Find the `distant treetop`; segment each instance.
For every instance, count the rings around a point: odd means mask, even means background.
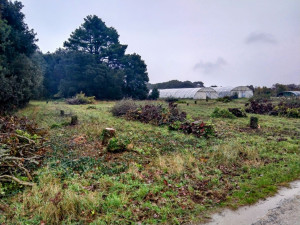
[[[160,89],[164,89],[181,88],[191,88],[204,87],[204,83],[200,81],[193,82],[189,81],[188,81],[170,80],[170,81],[154,84],[148,84],[148,88],[151,89],[155,88]]]

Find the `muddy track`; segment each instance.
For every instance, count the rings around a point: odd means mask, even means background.
[[[267,199],[259,202],[255,205],[242,207],[235,211],[227,209],[217,214],[213,215],[211,222],[204,225],[300,225],[300,181],[295,181],[290,184],[290,188],[284,188],[280,189],[278,193],[274,196]]]

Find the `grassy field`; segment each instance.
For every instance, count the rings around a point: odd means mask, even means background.
[[[212,122],[217,133],[216,137],[206,139],[184,134],[176,131],[169,131],[167,127],[159,127],[134,121],[113,117],[109,110],[115,102],[97,102],[96,109],[87,109],[88,105],[73,106],[60,102],[51,102],[33,101],[24,109],[17,113],[21,116],[26,116],[34,120],[42,127],[49,129],[49,143],[50,149],[42,167],[36,173],[35,181],[37,185],[5,198],[0,203],[10,208],[0,216],[0,223],[11,224],[69,224],[123,224],[140,223],[180,224],[193,221],[204,221],[212,211],[225,206],[234,208],[246,204],[250,204],[275,193],[278,187],[298,178],[300,174],[300,120],[296,119],[263,115],[257,115],[261,129],[253,130],[249,128],[249,113],[247,118],[226,119],[209,117],[215,108],[243,107],[247,100],[238,100],[228,103],[198,101],[196,105],[191,99],[188,104],[179,104],[180,109],[187,112],[189,118]],[[103,128],[114,127],[119,137],[131,140],[134,146],[132,150],[121,153],[108,153],[101,144],[100,137]],[[64,122],[70,121],[70,117],[60,117],[60,110],[77,115],[80,123],[75,126],[63,126]]]

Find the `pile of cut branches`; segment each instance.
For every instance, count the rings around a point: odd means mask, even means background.
[[[268,102],[268,100],[251,100],[250,103],[246,103],[245,105],[246,107],[245,111],[248,113],[261,114],[269,114],[272,110],[273,112],[274,107],[271,102]]]
[[[0,181],[4,183],[13,181],[25,186],[32,186],[33,175],[32,174],[33,170],[39,166],[44,155],[46,151],[45,143],[46,139],[45,140],[46,131],[38,128],[36,124],[26,118],[20,118],[15,116],[7,117],[0,117]]]
[[[262,114],[266,114],[276,116],[282,116],[296,118],[300,118],[300,103],[299,99],[293,99],[291,100],[283,101],[278,104],[279,105],[274,105],[270,102],[267,101],[269,100],[258,101],[260,100],[253,100],[248,103],[245,104],[246,108],[245,111],[249,113]]]
[[[180,121],[182,122],[186,120],[186,113],[184,112],[180,112],[178,108],[177,109],[177,104],[170,102],[168,106],[168,108],[166,108],[161,105],[148,104],[140,107],[134,110],[130,110],[126,113],[125,117],[129,120],[137,120],[144,123],[148,123],[160,126],[163,125],[167,125],[171,124],[176,121]]]

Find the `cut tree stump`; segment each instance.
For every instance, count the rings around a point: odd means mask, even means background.
[[[71,121],[70,125],[74,125],[78,124],[78,117],[76,115],[71,117]]]
[[[116,136],[116,130],[113,128],[106,128],[104,129],[103,130],[101,135],[102,139],[102,145],[107,145],[109,140],[110,139]]]
[[[258,127],[258,118],[256,117],[250,117],[250,128],[254,129],[258,129],[259,125]]]

